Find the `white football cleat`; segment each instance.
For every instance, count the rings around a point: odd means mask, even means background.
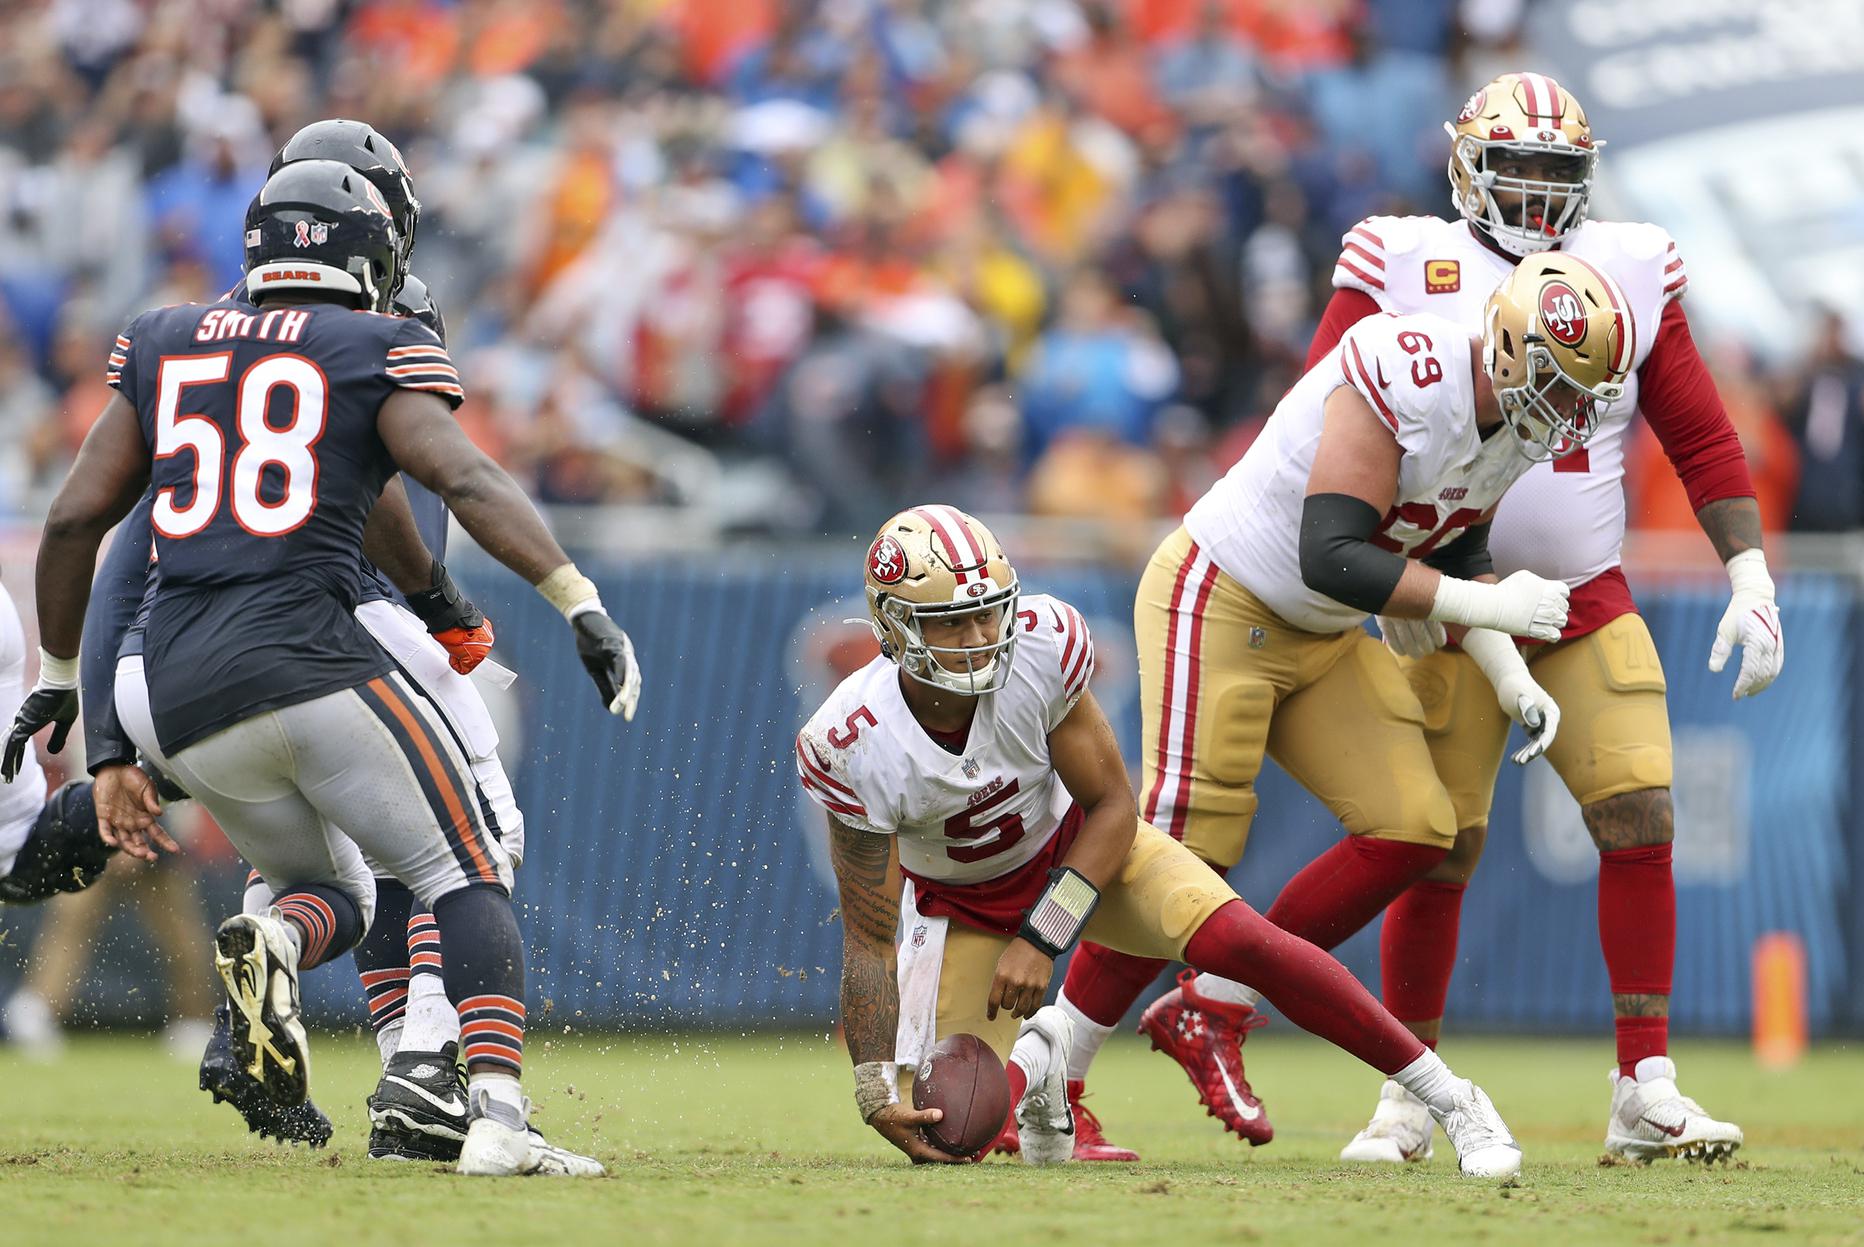
[[[1054,1165],[1072,1160],[1074,1151],[1074,1117],[1067,1093],[1067,1065],[1073,1037],[1073,1022],[1060,1007],[1052,1005],[1043,1007],[1019,1026],[1019,1038],[1034,1031],[1048,1041],[1048,1067],[1030,1081],[1015,1111],[1024,1163],[1035,1165]]]
[[[1674,1063],[1666,1056],[1652,1056],[1637,1062],[1635,1077],[1623,1077],[1616,1068],[1610,1072],[1613,1096],[1605,1144],[1608,1153],[1644,1164],[1659,1158],[1680,1158],[1708,1162],[1730,1158],[1745,1140],[1739,1126],[1711,1118],[1694,1100],[1681,1094],[1676,1085]]]
[[[309,1072],[308,1039],[301,1020],[297,941],[276,907],[262,915],[236,915],[222,922],[216,935],[216,968],[227,992],[233,1055],[243,1069],[262,1085],[267,1095],[281,1106],[301,1105],[308,1096]]]
[[[542,1136],[528,1127],[529,1101],[525,1100],[521,1111],[481,1090],[472,1097],[470,1123],[455,1172],[469,1176],[530,1176],[604,1177],[606,1170],[600,1162],[545,1142]]]
[[[1379,1102],[1369,1123],[1341,1150],[1340,1157],[1344,1161],[1397,1164],[1429,1161],[1434,1153],[1433,1140],[1435,1125],[1427,1105],[1396,1082],[1388,1079],[1382,1087]]]
[[[1467,1177],[1506,1178],[1519,1174],[1522,1162],[1521,1150],[1486,1093],[1472,1082],[1464,1080],[1462,1090],[1456,1093],[1448,1112],[1430,1111],[1455,1148],[1461,1172]]]

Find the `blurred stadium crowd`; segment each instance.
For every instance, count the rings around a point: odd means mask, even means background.
[[[709,510],[725,529],[864,532],[905,498],[934,494],[969,510],[1139,521],[1179,514],[1241,451],[1300,367],[1343,231],[1368,213],[1448,212],[1441,124],[1477,83],[1526,63],[1523,0],[293,0],[15,0],[0,4],[0,511],[24,514],[59,477],[103,400],[103,347],[127,316],[152,303],[212,299],[240,276],[242,215],[276,146],[303,122],[330,115],[364,118],[402,145],[424,204],[415,269],[437,294],[468,383],[467,427],[547,503],[668,503]],[[1864,373],[1834,318],[1806,356],[1764,369],[1731,342],[1709,352],[1774,527],[1864,527]],[[1631,474],[1632,514],[1647,526],[1694,527],[1681,488],[1646,433]]]

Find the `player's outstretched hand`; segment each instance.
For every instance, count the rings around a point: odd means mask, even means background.
[[[1053,971],[1053,960],[1026,940],[1019,938],[1012,941],[1000,957],[987,1002],[987,1017],[994,1021],[1000,1008],[1019,1018],[1031,1017],[1042,1006]]]
[[[157,848],[171,853],[180,852],[179,846],[155,820],[163,812],[155,780],[136,765],[116,764],[100,768],[94,778],[93,795],[100,838],[104,843],[140,860],[152,862],[157,859]]]
[[[941,1109],[917,1110],[904,1103],[894,1103],[882,1107],[868,1119],[868,1124],[892,1145],[908,1155],[915,1164],[929,1163],[950,1164],[968,1163],[970,1158],[949,1154],[930,1143],[921,1132],[921,1127],[939,1122],[944,1117]]]
[[[576,614],[571,622],[575,635],[578,655],[597,687],[609,712],[631,721],[635,713],[641,690],[641,676],[629,636],[601,609],[589,609]]]
[[[55,725],[48,742],[49,752],[56,754],[61,752],[79,712],[78,690],[74,687],[62,688],[41,685],[34,688],[19,708],[5,744],[4,755],[0,759],[0,777],[10,784],[19,773],[31,738],[46,725]]]

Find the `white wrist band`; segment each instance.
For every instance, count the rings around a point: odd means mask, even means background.
[[[1527,667],[1513,638],[1496,630],[1484,628],[1473,628],[1466,631],[1460,646],[1477,664],[1492,685],[1499,688],[1506,677],[1513,675],[1528,675]]]
[[[63,658],[52,655],[41,646],[39,650],[40,666],[38,685],[42,687],[62,689],[76,688],[79,683],[79,661],[78,657]]]
[[[1775,595],[1775,588],[1766,563],[1764,552],[1758,549],[1748,549],[1733,556],[1724,563],[1733,591],[1755,593],[1771,601]]]
[[[1427,619],[1435,621],[1473,627],[1492,627],[1496,620],[1493,599],[1497,587],[1486,583],[1466,580],[1441,574]]]
[[[898,1087],[898,1064],[894,1062],[869,1061],[854,1066],[856,1104],[864,1123],[884,1107],[899,1102]]]

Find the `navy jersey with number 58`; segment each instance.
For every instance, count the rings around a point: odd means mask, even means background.
[[[214,304],[165,307],[139,315],[116,341],[106,379],[134,405],[151,455],[152,518],[157,582],[144,642],[151,706],[160,743],[170,753],[263,710],[313,699],[383,674],[393,665],[353,614],[362,585],[363,526],[395,466],[375,429],[379,408],[398,386],[438,393],[456,407],[464,392],[440,341],[422,323],[325,304],[261,307],[236,299]]]

